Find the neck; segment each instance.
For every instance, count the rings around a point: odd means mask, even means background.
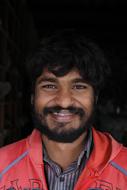
[[[43,142],[45,146],[47,153],[50,159],[56,163],[64,170],[73,162],[77,159],[79,155],[84,148],[85,140],[87,135],[87,131],[86,133],[82,134],[79,138],[72,143],[61,143],[53,141],[47,138],[47,136],[43,135],[42,136]]]

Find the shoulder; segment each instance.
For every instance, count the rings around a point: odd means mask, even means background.
[[[127,169],[127,147],[122,146],[121,150],[120,151],[114,159],[115,160],[118,162],[121,162],[121,164],[125,164]]]
[[[9,164],[26,153],[24,152],[27,152],[27,139],[23,139],[21,140],[16,142],[5,146],[1,148],[0,149],[0,171],[1,169],[2,168]]]
[[[127,148],[123,146],[120,151],[115,158],[111,161],[110,162],[110,163],[114,168],[125,176],[127,176]]]

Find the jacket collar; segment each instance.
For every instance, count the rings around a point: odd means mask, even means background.
[[[91,153],[90,158],[87,164],[87,168],[88,168],[93,171],[97,174],[101,173],[103,170],[111,160],[113,160],[120,151],[123,146],[116,141],[112,136],[107,133],[104,133],[97,131],[93,128],[92,127],[93,140],[94,146],[93,144],[93,149]]]
[[[118,154],[122,147],[122,145],[115,141],[110,135],[106,133],[104,134],[101,132],[97,131],[93,128],[92,130],[93,142],[94,143],[92,152],[91,153],[90,157],[87,164],[87,168],[94,171],[101,173],[103,170],[112,159]],[[28,141],[28,147],[31,158],[33,159],[36,164],[43,164],[42,151],[43,153],[42,140],[41,133],[36,129],[34,129],[32,133],[28,138],[27,143]]]
[[[32,133],[27,139],[27,144],[29,151],[29,153],[31,158],[35,163],[36,164],[41,165],[43,164],[42,151],[42,140],[41,133],[36,129],[34,129]]]

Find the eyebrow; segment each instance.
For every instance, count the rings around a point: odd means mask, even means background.
[[[88,82],[82,78],[77,78],[73,80],[73,83],[84,83],[88,84]]]
[[[43,82],[50,82],[54,83],[58,82],[57,78],[47,77],[43,77],[39,79],[37,83],[40,84]],[[82,78],[74,78],[76,79],[72,79],[72,83],[84,83],[88,84],[88,82]]]
[[[57,82],[57,79],[49,77],[42,77],[44,78],[40,78],[37,83],[39,84],[43,82]]]

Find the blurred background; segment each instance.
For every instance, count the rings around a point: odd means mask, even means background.
[[[59,1],[55,0],[52,1],[48,0],[0,0],[0,146],[13,142],[26,136],[30,133],[33,127],[31,122],[29,102],[30,101],[29,96],[24,61],[27,55],[35,46],[38,40],[43,37],[46,33],[55,29],[66,28],[79,28],[88,37],[95,41],[104,51],[109,61],[112,71],[112,75],[107,85],[101,93],[97,108],[96,128],[102,131],[110,132],[116,140],[127,146],[127,69],[127,5],[126,1],[118,0],[74,0],[76,1],[63,0]]]

